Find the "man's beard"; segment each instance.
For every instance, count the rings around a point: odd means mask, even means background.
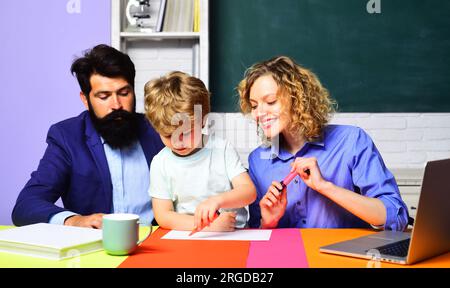
[[[125,110],[115,110],[102,118],[98,118],[95,114],[94,109],[89,102],[89,111],[90,117],[96,130],[109,146],[114,149],[121,148],[125,148],[136,142],[138,138],[138,127],[137,114],[133,112],[129,112]]]

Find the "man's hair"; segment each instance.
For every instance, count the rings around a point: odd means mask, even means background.
[[[191,120],[194,120],[194,105],[201,105],[202,111],[202,120],[210,111],[210,94],[202,81],[183,72],[175,71],[161,77],[147,82],[145,86],[145,106],[146,116],[156,131],[161,134],[166,136],[170,135],[178,128],[178,124],[173,124],[172,120],[175,115],[179,113],[185,113],[189,116]]]
[[[112,47],[102,44],[85,51],[83,56],[74,60],[71,67],[71,73],[76,76],[82,92],[88,97],[91,90],[90,77],[94,74],[98,74],[105,77],[112,78],[124,78],[134,89],[135,67],[129,56],[119,51]]]

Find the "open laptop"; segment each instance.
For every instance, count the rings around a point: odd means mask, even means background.
[[[445,160],[431,161],[427,163],[424,174],[415,223],[412,232],[384,231],[370,235],[326,246],[320,248],[320,252],[377,260],[394,263],[403,264],[412,264],[425,259],[450,251],[450,159]]]

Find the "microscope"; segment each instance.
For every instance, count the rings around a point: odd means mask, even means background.
[[[150,0],[129,0],[126,9],[126,16],[130,26],[132,27],[148,29],[149,28],[154,28],[155,24],[155,19],[151,19]]]

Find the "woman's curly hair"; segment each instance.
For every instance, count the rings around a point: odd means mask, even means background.
[[[290,123],[289,130],[295,134],[299,133],[305,137],[309,142],[316,138],[320,137],[323,129],[330,119],[335,110],[336,102],[330,98],[328,90],[324,88],[315,74],[309,70],[302,67],[286,56],[280,56],[252,65],[245,73],[244,78],[239,84],[237,88],[240,98],[240,108],[243,113],[247,114],[251,112],[250,95],[250,91],[256,80],[262,76],[269,75],[273,78],[279,87],[278,96],[282,102],[284,107],[289,107]]]

